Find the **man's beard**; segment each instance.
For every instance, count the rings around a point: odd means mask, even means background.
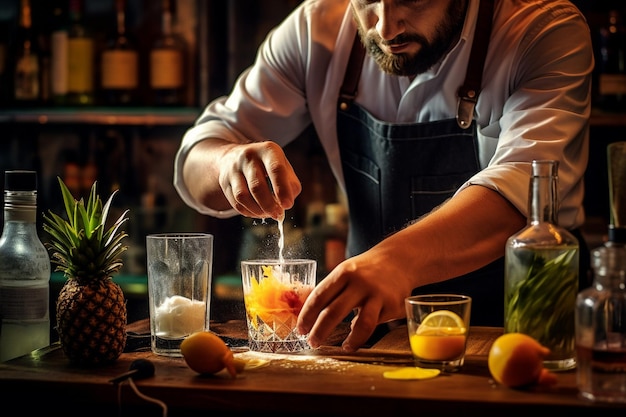
[[[402,34],[388,42],[382,40],[376,31],[372,31],[369,36],[359,24],[358,26],[361,39],[366,48],[382,70],[389,74],[401,76],[412,76],[423,73],[439,62],[451,48],[460,35],[464,23],[466,2],[453,0],[450,4],[447,11],[447,19],[437,26],[434,39],[430,41],[419,34]],[[388,55],[379,47],[379,43],[384,44],[400,44],[407,42],[415,42],[421,44],[421,49],[414,54],[401,53]]]

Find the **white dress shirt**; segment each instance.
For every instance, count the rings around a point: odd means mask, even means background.
[[[551,159],[559,161],[559,225],[569,228],[578,227],[585,221],[582,205],[584,191],[583,178],[588,158],[588,127],[593,56],[589,30],[583,15],[570,2],[563,0],[496,0],[493,27],[483,77],[483,87],[475,109],[481,170],[462,186],[477,184],[496,190],[527,216],[530,162],[535,159]],[[298,136],[312,122],[340,187],[344,186],[336,129],[337,102],[356,28],[347,0],[304,0],[267,38],[261,46],[255,64],[241,75],[229,96],[216,99],[208,105],[195,124],[185,134],[175,160],[175,186],[184,202],[201,213],[223,218],[235,215],[235,210],[219,211],[203,206],[190,196],[183,181],[182,168],[187,153],[199,141],[213,137],[223,138],[237,143],[270,140],[284,146]],[[380,120],[393,123],[417,123],[456,117],[456,92],[464,79],[477,18],[479,0],[470,0],[461,39],[439,64],[412,80],[383,73],[368,55],[365,59],[356,102]]]

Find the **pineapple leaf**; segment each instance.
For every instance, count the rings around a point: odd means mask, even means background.
[[[43,226],[44,230],[54,236],[52,236],[56,241],[65,239],[72,242],[78,243],[78,236],[74,233],[69,228],[65,227],[65,221],[57,215],[50,212],[51,218],[47,217],[44,213],[44,218],[46,221]]]
[[[87,221],[88,228],[90,232],[87,237],[91,239],[91,235],[95,232],[97,235],[100,241],[102,237],[102,231],[97,229],[102,224],[104,228],[104,221],[106,221],[106,216],[103,215],[102,210],[102,206],[101,201],[97,194],[95,181],[92,186],[86,209],[85,214]]]
[[[115,190],[111,195],[102,208],[101,213],[102,211],[102,216],[105,220],[108,216],[109,210],[112,203],[113,198],[117,193],[120,190]],[[128,210],[125,211],[128,212]]]
[[[104,237],[105,243],[106,246],[110,245],[112,240],[118,233],[119,228],[123,225],[123,223],[127,221],[129,219],[125,216],[128,214],[129,210],[126,210],[118,219],[114,224],[106,233]]]
[[[44,214],[44,230],[51,236],[51,242],[47,243],[48,250],[52,252],[52,262],[57,265],[55,271],[63,271],[68,278],[76,278],[86,280],[100,279],[109,277],[123,266],[121,255],[128,249],[121,241],[129,235],[120,228],[128,219],[129,210],[125,211],[107,231],[106,223],[113,197],[118,190],[114,191],[103,207],[102,201],[97,192],[97,185],[95,181],[93,185],[86,203],[83,199],[76,200],[62,180],[58,178],[63,198],[67,220],[50,211],[48,215]]]
[[[64,183],[59,177],[58,179],[61,190],[65,208],[69,219],[73,219],[76,208],[77,203],[70,191]]]

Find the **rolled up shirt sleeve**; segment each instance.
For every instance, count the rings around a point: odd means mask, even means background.
[[[528,215],[528,191],[532,159],[550,159],[559,161],[559,222],[562,227],[572,228],[580,226],[584,221],[583,199],[584,195],[584,175],[588,160],[591,75],[594,65],[589,30],[583,17],[570,5],[555,2],[554,8],[547,11],[527,10],[530,27],[515,45],[500,44],[497,40],[490,51],[494,60],[499,49],[515,47],[516,54],[510,55],[510,60],[502,60],[499,67],[491,64],[486,71],[487,83],[476,108],[483,125],[479,130],[480,156],[483,169],[469,180],[462,188],[471,185],[483,185],[499,192],[523,214]],[[503,22],[497,21],[499,31],[516,29]],[[490,85],[499,86],[497,90],[491,90]],[[522,15],[517,25],[525,20]]]

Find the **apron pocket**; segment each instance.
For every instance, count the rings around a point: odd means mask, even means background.
[[[351,224],[348,242],[348,252],[351,256],[369,249],[379,241],[382,233],[381,213],[382,207],[380,185],[380,169],[372,160],[345,150],[342,154],[344,175],[350,208],[350,220]]]

